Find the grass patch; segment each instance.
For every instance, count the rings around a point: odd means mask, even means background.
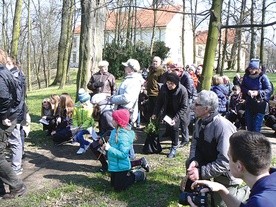
[[[161,155],[146,155],[151,165],[151,172],[147,174],[147,181],[144,183],[138,183],[132,186],[129,190],[118,193],[114,192],[110,186],[108,174],[104,175],[95,172],[87,173],[76,172],[72,168],[72,174],[67,175],[58,175],[61,183],[57,186],[51,186],[51,184],[46,184],[45,189],[28,193],[25,197],[9,201],[1,201],[1,206],[6,207],[16,206],[17,207],[38,206],[42,207],[46,206],[55,207],[63,206],[68,207],[72,206],[91,207],[123,206],[132,207],[143,207],[147,206],[156,207],[178,207],[179,185],[182,177],[185,171],[185,161],[188,155],[189,151],[188,147],[181,148],[178,153],[175,159],[167,159],[165,155],[168,151],[168,145],[162,143],[163,151]],[[52,141],[45,137],[45,133],[42,130],[42,126],[37,122],[40,118],[41,102],[43,98],[48,97],[52,94],[60,94],[67,91],[75,100],[76,88],[75,84],[66,85],[62,91],[56,87],[50,87],[45,89],[35,90],[28,93],[27,101],[30,113],[32,119],[30,136],[25,142],[29,151],[38,149],[39,148],[48,149],[53,146]],[[228,71],[224,74],[229,76],[231,80],[235,76],[236,72],[232,71]],[[276,84],[276,74],[268,74],[271,81]],[[272,161],[272,165],[276,166],[276,158],[274,157]],[[137,156],[139,157],[143,156],[138,153]],[[74,83],[76,81],[70,80]]]

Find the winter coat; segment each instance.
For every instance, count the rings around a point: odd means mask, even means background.
[[[211,87],[211,91],[215,92],[217,94],[219,103],[218,108],[218,112],[221,113],[225,113],[227,110],[228,94],[228,92],[226,88],[223,84],[218,84],[220,85],[215,85]]]
[[[82,129],[86,129],[92,126],[93,128],[94,124],[94,121],[92,117],[93,105],[88,102],[83,103],[77,102],[75,105],[72,119],[73,121],[73,126],[77,127],[81,127]]]
[[[133,73],[131,74],[126,76],[124,80],[119,87],[117,91],[117,94],[111,97],[109,101],[113,104],[117,104],[118,108],[125,108],[131,111],[131,120],[133,123],[137,120],[138,114],[138,99],[141,89],[141,84],[142,86],[141,80],[143,79],[140,73]]]
[[[115,94],[116,89],[116,85],[115,78],[111,73],[107,72],[103,74],[100,71],[92,75],[87,85],[88,90],[89,89],[94,93],[92,94],[101,93],[106,93],[111,95]],[[101,84],[103,85],[100,85]]]
[[[129,152],[132,146],[133,146],[133,142],[135,137],[135,135],[134,131],[119,127],[119,128],[112,130],[110,136],[109,141],[110,147],[107,154],[108,160],[108,170],[111,172],[117,172],[126,171],[131,169],[131,165],[129,156]]]
[[[249,77],[251,76],[249,75],[244,75],[243,80],[241,86],[242,93],[245,97],[246,101],[250,99],[252,98],[248,95],[248,91],[251,90],[258,90],[259,92],[259,98],[268,102],[270,98],[272,90],[272,87],[270,82],[268,78],[265,74],[259,74],[261,75],[256,78]]]
[[[196,123],[191,145],[190,150],[189,163],[196,160],[199,164],[200,179],[209,179],[214,178],[214,180],[225,185],[236,185],[241,183],[242,181],[233,177],[229,170],[229,158],[227,154],[229,147],[229,139],[232,134],[236,132],[236,127],[229,121],[216,112],[205,119],[199,119]]]
[[[181,84],[178,85],[175,91],[172,95],[172,101],[171,99],[172,105],[168,106],[168,103],[169,102],[168,97],[169,90],[166,84],[163,84],[161,88],[158,96],[156,105],[154,111],[153,115],[154,114],[160,117],[161,121],[166,114],[167,116],[167,111],[169,106],[171,111],[173,111],[173,115],[171,118],[176,121],[182,119],[185,123],[185,121],[189,120],[189,114],[190,110],[188,104],[188,94],[186,88]]]
[[[15,81],[13,76],[9,70],[4,66],[0,64],[0,89],[1,87],[0,94],[0,119],[3,120],[8,118],[11,122],[17,118],[18,114],[18,106],[20,102],[20,98],[18,96],[16,92],[17,87],[17,83]]]
[[[163,75],[165,71],[164,70],[160,65],[157,69],[150,68],[147,79],[147,95],[150,96],[154,96],[154,97],[158,96],[159,91],[160,87],[159,88],[159,83],[162,83],[162,75]]]
[[[197,95],[197,92],[192,78],[188,72],[184,71],[181,77],[180,78],[180,82],[186,89],[188,93],[188,96],[190,100],[194,99]]]

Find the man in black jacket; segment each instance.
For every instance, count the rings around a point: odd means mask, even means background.
[[[174,73],[169,73],[166,78],[166,83],[162,86],[158,95],[157,102],[151,119],[155,119],[158,115],[161,121],[165,116],[171,118],[171,120],[163,119],[167,120],[166,129],[172,141],[172,144],[170,152],[167,156],[169,158],[174,158],[176,155],[176,150],[178,147],[179,128],[181,121],[185,121],[189,119],[188,93],[185,87],[179,83],[179,77]]]
[[[17,97],[16,90],[17,85],[16,84],[11,73],[5,66],[7,60],[7,56],[5,52],[0,49],[0,89],[1,87],[0,96],[0,156],[0,195],[4,199],[11,199],[16,197],[21,196],[26,192],[26,187],[22,181],[18,178],[10,165],[7,161],[5,157],[5,150],[7,145],[8,137],[10,136],[16,125],[18,112],[17,111],[17,107],[20,101]],[[4,186],[4,183],[8,185],[10,192],[6,193]]]

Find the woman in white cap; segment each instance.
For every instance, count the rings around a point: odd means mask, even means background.
[[[140,65],[138,61],[135,59],[130,59],[126,62],[121,63],[125,68],[124,67],[125,73],[125,78],[118,89],[117,94],[112,96],[109,101],[113,104],[117,105],[117,109],[124,108],[129,110],[131,115],[130,122],[134,124],[137,119],[138,115],[138,99],[141,89],[141,87],[143,83],[143,79],[140,73],[139,74],[140,69]]]

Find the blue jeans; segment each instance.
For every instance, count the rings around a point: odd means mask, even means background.
[[[245,111],[245,115],[247,130],[250,131],[259,132],[261,131],[262,123],[263,125],[264,114],[261,113],[253,114],[248,110]]]
[[[86,130],[80,130],[75,136],[74,141],[78,142],[79,144],[80,142],[80,148],[84,148],[86,146],[84,145],[89,145],[90,143],[89,141],[85,140],[83,135],[88,134],[90,133]]]

